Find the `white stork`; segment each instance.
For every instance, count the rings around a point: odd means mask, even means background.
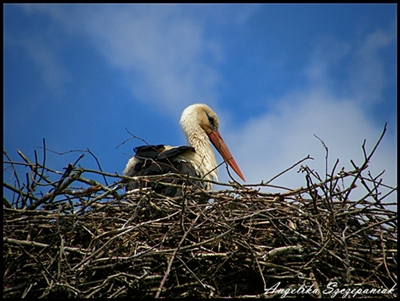
[[[218,131],[219,123],[217,115],[211,108],[204,104],[192,104],[183,111],[180,121],[181,126],[186,136],[189,146],[146,145],[135,148],[135,156],[128,161],[123,174],[130,177],[139,176],[171,174],[178,174],[218,181],[217,164],[215,156],[211,146],[213,144],[227,164],[231,167],[242,180],[246,181],[243,175]],[[154,181],[149,184],[155,191],[161,194],[171,196],[181,195],[181,189],[174,187],[162,185]],[[160,181],[165,182],[179,184],[183,183],[182,177],[174,176],[168,176]],[[191,183],[200,187],[210,190],[214,187],[211,182],[193,181]],[[138,181],[130,181],[125,189],[130,190],[141,187]]]

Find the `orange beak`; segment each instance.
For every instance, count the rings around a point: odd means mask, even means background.
[[[224,141],[217,130],[210,133],[209,136],[210,139],[215,148],[216,148],[221,155],[225,161],[236,173],[244,182],[246,180],[245,179],[237,164],[234,159]]]

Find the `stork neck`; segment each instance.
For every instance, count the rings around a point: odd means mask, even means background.
[[[195,130],[185,132],[189,145],[195,148],[195,150],[198,156],[198,167],[201,175],[207,175],[205,178],[209,180],[213,179],[218,180],[218,175],[216,167],[217,165],[216,160],[212,146],[209,138],[202,128],[199,127]]]

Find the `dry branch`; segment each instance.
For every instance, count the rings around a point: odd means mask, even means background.
[[[305,174],[307,186],[274,194],[260,190],[270,185],[262,183],[242,186],[224,183],[225,191],[203,191],[186,185],[184,196],[174,198],[161,196],[148,189],[125,193],[122,185],[126,177],[78,167],[73,162],[62,172],[51,169],[38,161],[36,154],[34,163],[19,151],[22,162],[13,161],[5,152],[5,170],[11,171],[15,179],[14,183],[4,182],[4,188],[12,197],[3,197],[3,297],[39,297],[46,298],[69,297],[80,298],[115,297],[261,297],[306,295],[298,291],[303,287],[312,288],[307,294],[317,297],[333,297],[326,293],[332,285],[343,290],[338,296],[377,297],[397,298],[397,211],[391,210],[385,198],[398,189],[383,184],[380,177],[364,176],[373,153],[368,155],[364,147],[365,163],[351,171],[336,172],[336,166],[323,178],[305,165],[299,169]],[[365,188],[365,197],[358,199],[348,199],[357,181]],[[17,166],[26,166],[29,170],[24,181],[17,171]],[[102,175],[104,183],[90,179],[93,174]],[[339,187],[345,178],[352,180],[349,187]],[[145,177],[130,180],[147,181]],[[382,195],[382,189],[390,191]],[[304,161],[307,157],[285,171]]]

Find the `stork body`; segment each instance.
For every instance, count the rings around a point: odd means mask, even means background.
[[[148,145],[135,148],[135,156],[129,160],[123,173],[126,176],[138,176],[161,175],[167,174],[169,175],[159,181],[181,185],[183,181],[182,175],[206,179],[207,180],[218,180],[217,165],[216,159],[211,145],[213,145],[220,153],[223,158],[244,182],[244,177],[223,140],[218,131],[219,123],[217,115],[206,104],[195,104],[186,108],[183,112],[180,121],[183,130],[186,136],[189,146],[180,146]],[[160,184],[156,181],[150,181],[148,186],[153,187],[157,193],[169,196],[173,196],[182,194],[179,188]],[[209,190],[213,189],[212,183],[199,181],[190,179],[190,183],[197,186]],[[141,187],[138,181],[130,181],[127,186],[127,191]],[[178,174],[181,176],[175,176],[172,174]]]

